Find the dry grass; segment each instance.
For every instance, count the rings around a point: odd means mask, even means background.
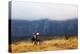
[[[27,42],[23,41],[17,42],[15,45],[15,43],[10,45],[11,47],[12,53],[19,52],[26,52],[39,51],[46,51],[51,50],[49,51],[54,50],[58,50],[71,49],[76,49],[77,47],[77,38],[71,38],[73,37],[69,38],[68,40],[63,39],[65,38],[61,39],[54,39],[56,40],[52,39],[54,40],[49,40],[43,41],[41,45],[34,45],[30,42],[25,41]]]

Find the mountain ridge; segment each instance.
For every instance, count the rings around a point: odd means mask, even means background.
[[[18,38],[23,37],[23,38],[27,37],[27,38],[32,36],[34,32],[39,32],[41,36],[46,36],[44,37],[49,36],[56,36],[54,35],[58,36],[65,35],[65,34],[69,36],[74,35],[76,35],[77,37],[78,33],[78,19],[74,19],[63,21],[59,21],[45,19],[33,21],[23,20],[10,20],[12,21],[8,23],[11,23],[11,36],[12,40],[14,36],[16,38],[17,37]]]

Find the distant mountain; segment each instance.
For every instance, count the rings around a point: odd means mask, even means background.
[[[51,20],[45,19],[41,19],[43,20],[36,20],[32,21],[24,20],[11,20],[11,37],[31,37],[34,32],[38,32],[41,34],[39,35],[50,36],[60,35],[58,36],[66,34],[69,35],[78,35],[78,19],[72,19],[63,21]]]

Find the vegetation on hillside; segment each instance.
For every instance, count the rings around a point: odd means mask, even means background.
[[[76,45],[78,45],[77,41],[78,41],[76,37],[69,37],[68,39],[62,38],[53,39],[49,40],[42,41],[40,45],[34,45],[29,41],[20,41],[13,43],[10,45],[8,45],[12,47],[11,48],[10,50],[13,52],[11,53],[22,52],[27,52],[40,51],[46,51],[59,50],[71,49],[75,49],[79,46]]]

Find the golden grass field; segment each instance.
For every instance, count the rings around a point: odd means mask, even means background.
[[[8,46],[11,46],[12,53],[24,52],[28,52],[39,51],[46,51],[59,50],[72,49],[77,49],[78,45],[77,47],[78,43],[78,41],[76,37],[71,37],[67,40],[63,39],[65,38],[60,39],[56,39],[48,40],[43,41],[40,45],[33,45],[31,42],[27,41],[20,41],[10,45]]]

